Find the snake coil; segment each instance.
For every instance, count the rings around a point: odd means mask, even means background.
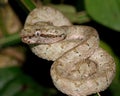
[[[51,76],[54,84],[57,88],[59,90],[68,95],[73,96],[84,96],[99,92],[105,90],[111,83],[114,77],[115,73],[115,63],[112,57],[106,51],[99,47],[99,37],[97,32],[94,28],[86,26],[82,26],[72,25],[71,23],[62,13],[55,9],[47,6],[42,6],[44,7],[35,8],[28,16],[26,20],[25,25],[22,31],[21,32],[21,37],[23,42],[28,44],[32,44],[35,45],[31,48],[33,52],[34,53],[41,58],[54,61],[54,62],[51,67]]]

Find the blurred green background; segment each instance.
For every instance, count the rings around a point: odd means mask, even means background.
[[[115,58],[116,64],[116,76],[112,83],[108,89],[102,92],[100,92],[101,96],[119,96],[120,94],[120,60],[120,48],[119,44],[120,38],[120,0],[40,0],[0,0],[0,96],[65,96],[65,94],[63,94],[56,89],[53,84],[50,75],[50,70],[51,64],[54,62],[50,61],[44,60],[38,57],[32,53],[28,45],[22,43],[19,34],[24,25],[25,21],[26,18],[30,11],[31,11],[37,6],[44,5],[51,6],[61,11],[65,16],[69,18],[72,23],[76,25],[86,25],[94,27],[98,32],[101,40],[100,45],[103,48],[107,51]],[[94,94],[90,96],[97,96],[97,94]]]

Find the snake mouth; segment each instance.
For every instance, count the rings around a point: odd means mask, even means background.
[[[28,35],[24,36],[26,35],[22,36],[21,35],[22,41],[23,42],[29,44],[48,44],[57,42],[62,40],[65,39],[66,36],[64,34],[58,35],[45,34],[41,34],[38,36],[33,35],[29,36],[31,35],[27,36]]]

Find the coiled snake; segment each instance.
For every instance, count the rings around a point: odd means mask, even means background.
[[[28,44],[33,45],[32,50],[35,54],[41,58],[54,61],[51,68],[51,76],[54,84],[58,89],[59,90],[68,95],[73,96],[84,96],[99,92],[105,90],[111,83],[114,77],[115,73],[115,63],[113,59],[106,51],[99,47],[99,39],[97,31],[94,28],[80,25],[80,26],[76,25],[72,25],[70,22],[62,13],[55,9],[50,7],[45,6],[43,7],[35,8],[28,16],[25,23],[23,30],[21,32],[21,37],[23,42]]]

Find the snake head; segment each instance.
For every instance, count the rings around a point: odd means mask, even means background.
[[[35,24],[33,25],[29,25],[24,28],[21,32],[21,35],[20,33],[23,42],[29,44],[48,44],[57,42],[62,40],[65,39],[66,36],[65,31],[66,30],[62,29],[59,27],[49,25],[45,26],[47,25]]]

